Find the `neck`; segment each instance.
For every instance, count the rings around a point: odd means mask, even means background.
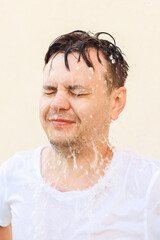
[[[68,191],[87,188],[95,184],[101,176],[103,176],[106,168],[110,162],[113,156],[112,148],[105,142],[105,143],[98,145],[93,144],[92,146],[77,150],[71,149],[67,151],[63,152],[58,151],[53,145],[45,149],[42,154],[42,175],[48,183],[56,188],[61,191]]]

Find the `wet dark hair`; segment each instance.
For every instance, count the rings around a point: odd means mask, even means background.
[[[95,34],[79,30],[77,30],[70,33],[65,34],[55,39],[51,44],[45,56],[45,64],[47,64],[52,56],[56,56],[59,53],[64,53],[64,61],[66,67],[69,71],[68,54],[75,52],[79,52],[78,62],[80,61],[81,55],[88,67],[94,68],[93,64],[88,53],[88,49],[91,48],[97,49],[97,59],[101,64],[101,60],[98,52],[101,52],[109,65],[109,72],[111,73],[105,72],[105,79],[108,80],[107,84],[110,90],[124,86],[126,79],[128,75],[128,65],[123,56],[123,54],[120,48],[116,46],[116,42],[114,38],[109,33],[103,32],[99,32]],[[105,34],[112,39],[113,43],[107,40],[98,38],[101,34]],[[112,75],[110,79],[108,75]]]

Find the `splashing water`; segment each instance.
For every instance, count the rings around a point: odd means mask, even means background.
[[[99,153],[94,143],[93,144],[93,149],[95,153],[95,159],[94,160],[90,165],[91,168],[96,168],[98,163],[98,153]]]

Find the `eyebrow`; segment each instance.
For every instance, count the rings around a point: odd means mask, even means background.
[[[57,88],[53,86],[49,85],[45,85],[44,84],[43,89],[48,90],[56,90]]]
[[[90,90],[90,89],[85,87],[81,85],[69,85],[67,88],[67,89],[72,90],[80,89],[83,90]]]
[[[90,89],[85,87],[81,85],[70,85],[66,87],[68,90],[74,90],[78,89],[85,90],[90,90]],[[55,90],[58,88],[50,85],[45,85],[44,84],[43,89],[48,90]]]

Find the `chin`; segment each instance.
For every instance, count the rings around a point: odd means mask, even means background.
[[[72,153],[70,152],[75,151],[79,150],[76,148],[80,148],[77,146],[77,142],[73,141],[68,141],[70,140],[66,141],[58,141],[50,139],[51,140],[49,140],[52,147],[58,151],[62,153],[68,152]]]
[[[74,137],[69,134],[67,134],[57,133],[58,134],[55,133],[51,135],[48,135],[48,140],[49,138],[50,143],[56,146],[62,146],[60,145],[68,146],[74,142],[76,141],[77,137]]]
[[[80,136],[81,135],[76,136],[72,137],[74,136],[65,136],[65,137],[61,135],[61,136],[57,134],[56,137],[48,137],[49,141],[50,141],[51,145],[57,149],[62,150],[66,149],[67,151],[67,149],[71,151],[71,150],[75,150],[76,151],[81,148],[85,146],[86,146],[86,141],[84,141],[84,137]]]

